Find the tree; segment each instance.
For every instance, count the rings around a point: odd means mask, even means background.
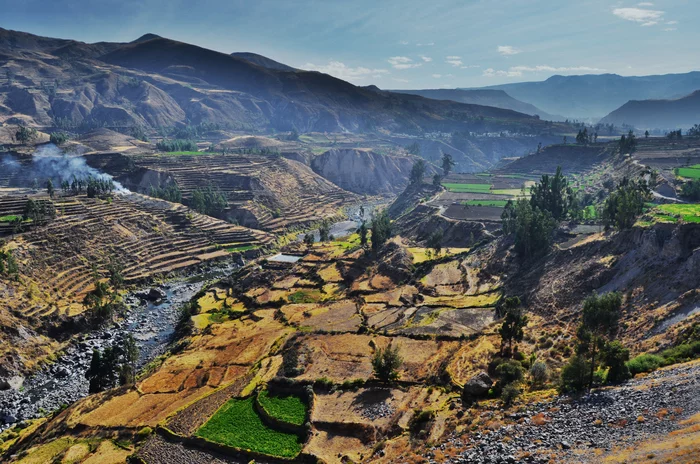
[[[525,199],[519,199],[514,204],[509,200],[502,214],[504,235],[515,235],[515,251],[525,259],[546,252],[552,240],[552,234],[556,226],[556,222],[548,211],[543,211],[536,207],[531,207],[531,202]]]
[[[583,356],[576,354],[569,361],[562,369],[561,374],[561,390],[564,392],[578,392],[584,390],[586,387],[588,379],[589,366],[586,360]]]
[[[695,124],[694,126],[689,129],[688,128],[687,135],[689,137],[700,137],[700,124]]]
[[[649,138],[650,133],[648,132],[650,131],[646,130],[644,136],[645,134],[645,138]]]
[[[367,247],[368,239],[368,228],[365,220],[363,220],[359,228],[360,242],[361,246],[363,249]]]
[[[439,188],[441,185],[441,180],[442,180],[439,174],[436,173],[433,177],[432,184],[435,188]]]
[[[136,378],[136,364],[138,361],[140,352],[135,339],[131,334],[128,334],[124,339],[121,349],[123,358],[123,362],[120,371],[120,385],[129,385],[134,383]]]
[[[15,140],[22,145],[26,145],[30,143],[36,139],[38,135],[36,128],[29,128],[21,124],[19,124],[14,136]]]
[[[101,366],[102,364],[101,353],[99,349],[94,349],[92,354],[90,366],[85,375],[89,382],[89,393],[97,393],[103,390],[102,381],[100,374]]]
[[[615,191],[611,193],[604,203],[602,215],[606,227],[613,225],[621,229],[631,228],[639,215],[643,212],[645,202],[649,199],[651,192],[649,187],[643,179],[639,181],[630,181],[628,178],[624,177]]]
[[[371,361],[375,377],[381,381],[386,382],[397,380],[399,377],[398,369],[402,366],[403,360],[399,354],[399,350],[398,346],[394,347],[391,344],[384,349],[380,348],[375,351]]]
[[[410,175],[409,179],[411,184],[421,184],[426,171],[426,167],[424,159],[418,159],[413,165]]]
[[[427,247],[434,250],[436,256],[439,256],[442,248],[443,232],[442,230],[435,230],[429,237],[427,241]]]
[[[50,198],[53,198],[55,192],[52,180],[49,177],[46,184],[47,192]]]
[[[304,240],[303,238],[304,244],[308,247],[314,246],[313,245],[315,241],[315,237],[314,234],[309,232],[304,235]]]
[[[618,340],[614,340],[605,346],[602,357],[604,365],[608,367],[608,373],[606,379],[608,383],[618,383],[628,379],[632,376],[628,367],[627,364],[630,358],[630,351],[621,344]]]
[[[386,211],[382,211],[373,219],[371,229],[371,243],[372,251],[376,254],[390,237],[391,235],[391,223]]]
[[[544,384],[549,376],[549,369],[544,361],[536,360],[530,368],[529,373],[532,383],[534,387],[538,387]]]
[[[419,142],[415,142],[405,147],[407,152],[410,154],[417,155],[415,156],[420,156],[421,152],[421,148]]]
[[[595,369],[599,361],[597,357],[604,348],[609,339],[617,329],[622,301],[622,295],[617,292],[611,292],[599,296],[594,294],[585,299],[583,305],[582,320],[577,332],[578,343],[576,349],[576,353],[585,358],[589,368],[589,377],[586,385],[589,390],[593,383]]]
[[[524,334],[523,328],[528,324],[528,319],[520,307],[521,303],[520,299],[517,297],[510,297],[505,299],[504,305],[506,312],[504,320],[499,330],[501,338],[501,352],[503,355],[506,344],[508,345],[508,353],[512,353],[512,345],[514,341],[517,342],[522,341]]]
[[[568,179],[563,175],[561,166],[558,166],[555,175],[551,177],[546,174],[542,176],[540,182],[532,186],[530,190],[531,194],[530,202],[533,209],[538,208],[543,211],[549,211],[554,219],[559,221],[565,218],[569,212],[570,198],[573,194],[568,184]]]
[[[442,167],[444,174],[446,178],[450,172],[455,165],[456,164],[453,159],[452,155],[447,153],[444,153],[442,157]]]
[[[627,135],[628,136],[622,135],[619,144],[620,153],[625,154],[631,154],[635,152],[637,143],[635,136],[632,130],[630,130]]]
[[[681,187],[681,195],[691,201],[696,201],[700,200],[700,179],[694,179],[684,183]]]
[[[50,143],[52,143],[58,146],[62,145],[63,144],[67,141],[68,141],[68,135],[64,132],[52,132],[50,135]]]
[[[321,223],[319,227],[319,241],[321,242],[325,242],[329,240],[330,231],[331,225],[330,221],[328,219],[324,219]]]
[[[123,286],[124,282],[123,271],[123,265],[119,262],[113,257],[110,257],[110,261],[107,267],[109,274],[109,282],[111,286],[115,289],[119,289]]]

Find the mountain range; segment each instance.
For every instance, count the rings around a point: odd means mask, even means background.
[[[689,73],[630,77],[613,74],[567,76],[555,75],[544,81],[506,84],[485,87],[485,89],[503,90],[512,97],[536,106],[549,113],[563,115],[571,119],[581,119],[598,120],[631,100],[666,99],[675,99],[680,98],[700,89],[700,72],[695,71]]]
[[[550,124],[523,113],[494,107],[428,99],[418,96],[382,91],[376,88],[359,87],[323,73],[297,70],[259,55],[247,53],[227,54],[149,34],[129,43],[102,42],[91,44],[70,40],[47,38],[0,28],[0,122],[12,123],[19,120],[41,126],[104,126],[112,128],[140,126],[147,128],[182,126],[187,124],[216,123],[233,130],[258,131],[298,131],[361,132],[369,130],[381,130],[395,133],[454,132],[497,132],[507,130],[526,133],[550,133],[553,129]]]
[[[670,129],[687,128],[700,123],[700,90],[681,98],[675,99],[643,100],[631,100],[602,119],[602,123],[611,123],[617,125],[628,124],[638,129]]]

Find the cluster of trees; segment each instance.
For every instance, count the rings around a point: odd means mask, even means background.
[[[194,140],[186,139],[177,139],[171,140],[165,139],[156,143],[156,149],[166,152],[183,152],[198,151],[198,146]]]
[[[418,159],[413,165],[409,176],[409,180],[410,184],[415,184],[419,185],[421,184],[426,171],[426,165],[424,159]]]
[[[4,251],[0,249],[0,275],[17,278],[19,272],[19,268],[16,260],[11,250]]]
[[[668,139],[673,140],[680,140],[683,138],[681,128],[677,130],[668,132],[666,135]]]
[[[34,224],[41,225],[56,217],[56,210],[54,204],[50,201],[36,200],[29,198],[25,204],[22,216],[23,220],[31,220]]]
[[[643,212],[645,202],[650,198],[651,191],[645,180],[630,180],[624,177],[613,192],[609,196],[606,200],[603,207],[602,216],[603,221],[606,227],[614,226],[620,229],[624,229],[631,228],[639,215]]]
[[[158,198],[172,202],[182,202],[182,194],[176,182],[167,184],[163,187],[157,187],[151,186],[148,194],[152,197]]]
[[[622,381],[632,376],[626,364],[629,359],[629,351],[619,341],[615,340],[615,334],[618,328],[622,298],[621,293],[612,292],[601,295],[592,295],[584,301],[581,322],[577,330],[577,338],[576,353],[563,368],[561,374],[561,390],[566,391],[578,391],[589,390],[594,384],[607,382],[614,383]],[[597,372],[598,367],[607,369],[607,375],[602,370]]]
[[[225,194],[216,186],[209,184],[206,188],[196,188],[192,193],[191,199],[188,201],[188,205],[197,212],[215,217],[221,217],[223,213],[228,206],[228,201]]]
[[[22,124],[19,124],[15,133],[14,138],[15,142],[26,145],[34,141],[38,137],[38,133],[36,129],[28,127]]]
[[[107,347],[102,350],[96,349],[93,352],[89,369],[84,373],[89,382],[89,393],[97,393],[112,388],[118,384],[123,385],[134,384],[136,377],[136,364],[139,358],[139,350],[135,340],[131,334],[128,334],[121,344],[111,347]]]
[[[689,129],[688,128],[687,135],[689,137],[700,137],[700,124],[695,124],[694,126]]]
[[[390,345],[385,348],[378,348],[375,352],[371,360],[374,376],[382,382],[391,382],[399,379],[399,370],[403,362],[403,360],[399,353],[399,347],[397,346]]]
[[[60,131],[58,132],[52,132],[50,135],[50,142],[54,144],[59,146],[63,144],[69,140],[69,136],[66,132]]]
[[[114,180],[107,178],[97,178],[90,176],[84,179],[73,176],[71,181],[65,180],[65,179],[61,181],[61,188],[64,193],[80,194],[84,191],[86,192],[88,197],[93,198],[99,195],[109,195],[114,191],[115,187]],[[53,183],[49,180],[47,183],[47,192],[50,184],[51,190],[53,190]]]
[[[373,252],[377,254],[381,248],[391,236],[392,231],[391,228],[391,221],[386,211],[382,211],[374,217],[371,227],[371,247]]]
[[[583,128],[585,129],[579,131],[576,137],[576,143],[579,144],[586,145],[592,143],[597,143],[598,133],[596,132],[589,132],[587,128]]]
[[[90,315],[94,324],[99,325],[104,323],[112,319],[116,311],[122,308],[123,304],[118,292],[122,288],[124,281],[122,272],[124,267],[115,258],[110,258],[110,262],[107,266],[108,278],[105,282],[94,267],[93,271],[93,276],[94,288],[86,294],[83,300],[83,305]]]
[[[681,194],[686,198],[691,201],[700,201],[700,179],[694,179],[685,183],[681,187]]]
[[[622,135],[619,143],[619,147],[620,153],[625,154],[631,154],[635,152],[637,144],[636,137],[631,129],[626,136]]]
[[[324,219],[321,223],[319,227],[319,238],[321,242],[326,242],[334,238],[330,235],[331,224],[332,226],[330,219]]]
[[[515,201],[508,201],[501,216],[503,223],[503,231],[505,235],[514,235],[516,252],[523,257],[527,258],[538,255],[546,251],[551,243],[553,232],[557,226],[557,222],[569,217],[575,218],[581,216],[581,207],[579,199],[569,186],[568,179],[564,176],[559,166],[554,176],[543,175],[540,182],[531,187],[531,196],[529,200],[521,198]]]

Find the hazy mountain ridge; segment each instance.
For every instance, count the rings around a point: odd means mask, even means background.
[[[515,99],[503,90],[489,89],[418,89],[416,90],[392,90],[392,92],[417,95],[427,98],[442,100],[451,100],[456,102],[489,106],[511,110],[531,115],[538,115],[542,119],[555,121],[564,120],[564,117],[550,114],[531,104]]]
[[[689,73],[645,76],[623,76],[612,74],[567,76],[555,75],[544,81],[506,84],[484,87],[486,89],[499,89],[505,91],[514,98],[534,105],[548,112],[563,115],[569,118],[600,118],[631,100],[660,99],[678,98],[700,89],[700,72],[694,71]]]
[[[676,99],[642,100],[633,100],[626,103],[602,119],[602,123],[612,123],[617,125],[628,124],[638,129],[668,129],[687,128],[700,123],[700,89],[684,97]]]

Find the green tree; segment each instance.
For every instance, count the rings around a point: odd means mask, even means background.
[[[579,392],[585,389],[588,383],[589,375],[589,364],[583,356],[576,353],[562,369],[561,374],[561,390],[564,392]]]
[[[444,153],[442,157],[442,166],[443,172],[445,177],[447,177],[456,163],[455,163],[451,154],[445,153]]]
[[[55,192],[52,180],[49,177],[46,184],[47,192],[50,198],[53,198]]]
[[[519,342],[523,339],[524,333],[523,329],[528,324],[528,318],[522,311],[520,298],[516,297],[510,297],[505,299],[504,306],[506,312],[504,320],[499,330],[501,338],[501,353],[505,353],[505,346],[508,345],[508,353],[512,353],[512,345],[514,341]]]
[[[600,296],[592,295],[585,299],[583,305],[582,320],[577,332],[578,343],[576,349],[577,354],[585,358],[589,366],[589,377],[586,385],[589,390],[593,383],[595,370],[600,360],[600,354],[605,348],[608,342],[617,330],[622,302],[622,295],[617,292],[610,292]]]
[[[433,232],[429,237],[427,241],[427,247],[434,250],[436,256],[440,255],[442,247],[443,235],[443,231],[438,229]]]
[[[27,127],[22,124],[19,124],[14,135],[15,141],[23,145],[26,145],[32,142],[37,138],[38,134],[37,129]]]
[[[399,347],[390,345],[384,349],[380,348],[376,350],[372,358],[371,363],[373,368],[374,376],[381,381],[386,382],[397,380],[399,377],[399,369],[404,361],[399,354]]]
[[[531,195],[530,202],[533,209],[538,208],[543,211],[548,211],[554,219],[558,221],[564,219],[567,215],[569,211],[570,199],[572,195],[572,191],[569,187],[567,178],[563,175],[561,166],[558,166],[555,175],[550,177],[546,174],[542,176],[540,182],[532,186],[530,190]]]
[[[50,135],[50,143],[52,143],[58,146],[59,146],[65,143],[69,139],[68,135],[64,132],[52,132]]]
[[[434,187],[439,188],[441,185],[441,180],[442,180],[439,174],[436,173],[433,177],[432,184]]]
[[[414,162],[409,178],[411,184],[421,184],[426,171],[426,165],[424,159],[419,159]]]
[[[514,235],[515,239],[515,250],[522,258],[527,259],[533,256],[540,255],[548,250],[552,240],[552,236],[553,232],[556,227],[556,222],[548,211],[543,211],[538,208],[533,209],[529,201],[524,199],[520,199],[513,205],[510,201],[502,213],[504,234],[509,235]]]
[[[304,235],[304,244],[308,247],[314,246],[313,245],[315,241],[315,238],[314,234],[309,232]]]
[[[604,365],[608,367],[607,382],[612,383],[618,383],[628,379],[632,376],[628,367],[627,364],[630,358],[630,351],[621,344],[618,340],[614,340],[606,345],[602,357]]]
[[[373,218],[371,229],[371,243],[372,251],[377,254],[386,241],[391,237],[391,223],[386,211],[383,211]]]
[[[319,241],[321,242],[325,242],[329,240],[330,234],[331,223],[328,219],[324,219],[321,223],[319,227]]]
[[[602,215],[603,221],[607,227],[613,225],[620,229],[627,229],[633,226],[637,217],[643,213],[644,205],[651,195],[651,191],[645,180],[635,181],[631,181],[625,177],[621,181],[616,190],[611,193],[604,203]]]
[[[368,243],[368,228],[365,220],[363,220],[359,228],[360,244],[362,248],[366,248]]]
[[[102,364],[101,353],[99,349],[94,349],[92,355],[89,369],[86,371],[85,375],[89,382],[89,393],[97,393],[103,390],[103,383],[100,374]]]
[[[124,339],[121,349],[123,358],[123,362],[120,369],[120,385],[129,385],[134,383],[136,379],[136,364],[139,358],[139,349],[135,339],[131,334],[128,334]]]

